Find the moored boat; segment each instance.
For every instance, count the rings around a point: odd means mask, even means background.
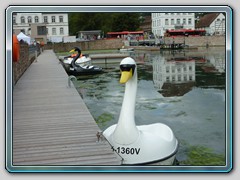
[[[77,55],[72,59],[69,69],[67,69],[68,74],[76,76],[83,75],[98,74],[103,72],[102,68],[101,67],[85,64],[84,63],[84,62],[88,62],[87,61],[85,56],[80,57],[81,53],[81,50],[77,47],[74,48],[74,49],[69,52],[72,52],[77,51]],[[79,62],[81,62],[82,61],[83,63],[78,63],[77,65],[76,61],[79,59],[80,59]]]
[[[118,50],[121,52],[129,52],[134,51],[134,48],[122,48]]]

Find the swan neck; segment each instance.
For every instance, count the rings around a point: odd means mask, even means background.
[[[139,133],[135,123],[135,107],[137,88],[137,71],[135,70],[134,76],[126,83],[125,88],[125,92],[124,96],[121,110],[117,126],[114,133],[114,139],[117,143],[122,144],[129,144],[135,141],[138,137]]]
[[[75,63],[80,56],[81,52],[80,50],[76,51],[78,52],[76,56],[74,57],[73,58],[72,63],[71,63],[73,67],[78,67],[80,66]]]

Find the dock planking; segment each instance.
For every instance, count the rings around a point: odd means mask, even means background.
[[[12,125],[13,141],[13,165],[101,165],[120,165],[120,162],[111,149],[111,147],[106,141],[100,140],[98,143],[96,134],[100,130],[85,104],[80,96],[74,86],[68,88],[68,76],[52,50],[45,50],[31,65],[22,76],[14,87],[13,94],[13,121]]]

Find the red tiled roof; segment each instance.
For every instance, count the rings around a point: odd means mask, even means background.
[[[220,13],[209,13],[211,14],[207,14],[200,18],[199,22],[196,24],[196,28],[209,27],[211,23],[215,20]]]

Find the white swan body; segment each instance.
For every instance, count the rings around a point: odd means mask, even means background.
[[[80,64],[78,65],[82,64],[89,63],[91,62],[91,58],[89,57],[83,56],[81,57],[76,60],[76,64]],[[68,59],[64,59],[63,62],[65,64],[69,64],[70,65],[73,59],[74,58],[66,58]]]
[[[167,165],[171,165],[175,159],[175,155],[177,151],[178,147],[178,142],[173,133],[171,129],[166,125],[161,123],[157,123],[148,125],[136,126],[135,123],[135,106],[137,87],[137,69],[135,61],[131,58],[127,57],[122,60],[120,64],[120,67],[122,75],[119,83],[126,83],[125,92],[119,119],[117,124],[111,126],[102,133],[112,146],[114,150],[122,159],[124,164],[143,164],[157,162],[161,162],[158,164]]]

